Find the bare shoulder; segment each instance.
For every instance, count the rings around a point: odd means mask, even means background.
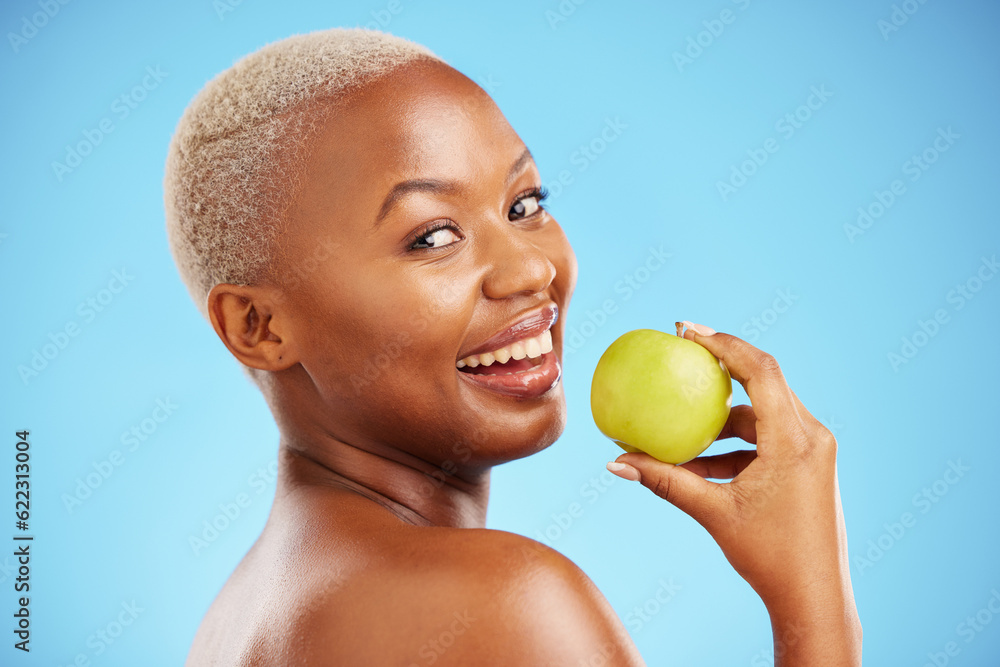
[[[643,665],[642,659],[614,610],[586,574],[569,559],[534,540],[508,532],[483,529],[420,528],[388,545],[373,568],[356,576],[324,604],[314,605],[295,634],[311,637],[304,659],[311,665],[336,664],[346,659],[356,664],[453,665],[488,664],[495,665]]]

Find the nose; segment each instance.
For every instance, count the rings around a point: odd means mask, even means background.
[[[492,239],[487,249],[489,270],[483,280],[482,290],[485,296],[494,299],[501,299],[520,294],[531,295],[547,289],[556,276],[557,270],[545,250],[529,238],[530,232],[515,232],[504,235],[498,235]]]

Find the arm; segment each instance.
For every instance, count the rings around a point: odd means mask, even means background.
[[[774,358],[736,337],[694,325],[709,335],[703,335],[688,327],[683,336],[702,345],[725,363],[733,377],[743,385],[753,405],[734,406],[719,438],[737,437],[757,445],[757,449],[699,458],[679,466],[662,463],[643,453],[622,454],[608,469],[620,476],[639,482],[698,521],[709,531],[735,569],[759,593],[771,617],[776,665],[813,666],[860,665],[862,632],[852,592],[844,522],[836,473],[836,438],[806,410],[790,388]],[[707,479],[732,479],[728,484],[715,484]]]

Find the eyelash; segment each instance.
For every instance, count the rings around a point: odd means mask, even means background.
[[[426,237],[441,229],[451,229],[460,235],[460,230],[453,224],[449,221],[437,221],[430,224],[413,235],[408,243],[408,250],[414,251],[425,250],[437,250],[448,246],[417,248],[415,246]]]
[[[439,230],[444,229],[451,229],[460,235],[461,231],[451,221],[441,220],[429,224],[412,236],[408,242],[408,250],[414,251],[423,250],[439,250],[450,246],[451,245],[437,247],[417,248],[413,247],[421,240]],[[522,193],[515,198],[512,205],[525,199],[536,198],[538,205],[538,210],[534,213],[524,219],[531,217],[547,210],[543,205],[544,200],[549,196],[549,190],[542,186],[533,188]]]

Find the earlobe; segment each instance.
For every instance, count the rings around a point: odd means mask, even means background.
[[[267,288],[229,284],[216,284],[208,294],[208,312],[214,329],[227,348],[241,363],[252,368],[269,371],[285,370],[296,363],[291,347],[291,340],[279,332],[279,313],[275,312],[273,300],[268,298]]]

